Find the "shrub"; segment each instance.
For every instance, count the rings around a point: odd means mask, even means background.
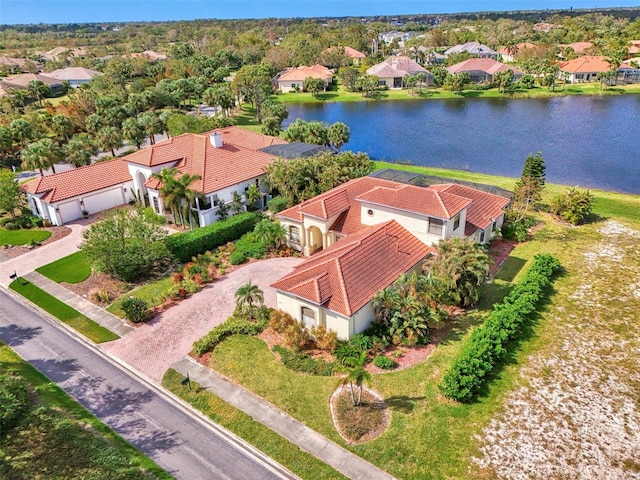
[[[238,265],[242,264],[246,262],[246,258],[244,254],[240,251],[234,251],[229,257],[229,262],[233,265]]]
[[[89,295],[92,302],[100,304],[108,304],[110,301],[110,295],[108,289],[103,289],[95,288],[89,291]]]
[[[325,351],[332,352],[335,350],[338,338],[336,332],[332,330],[328,330],[321,325],[311,327],[311,334],[315,339],[316,344],[318,348]]]
[[[210,332],[200,339],[193,343],[193,348],[194,354],[200,356],[214,349],[218,344],[229,336],[238,334],[251,335],[257,335],[263,331],[267,325],[267,321],[250,321],[232,316],[222,323],[213,328]]]
[[[131,296],[123,299],[121,303],[121,308],[124,313],[126,318],[134,323],[142,323],[147,321],[149,317],[149,306],[147,302],[140,298]]]
[[[289,314],[280,310],[275,310],[271,315],[269,319],[269,326],[274,330],[279,333],[283,333],[292,325],[296,323],[295,319]]]
[[[592,212],[594,198],[589,190],[581,190],[572,186],[565,194],[554,197],[551,202],[551,212],[558,215],[566,221],[574,225],[582,223],[590,217]]]
[[[267,201],[267,206],[270,212],[274,213],[278,213],[288,208],[288,203],[286,199],[280,196],[277,196]]]
[[[243,254],[247,257],[258,259],[265,257],[267,253],[267,248],[262,244],[264,243],[258,241],[251,232],[242,236],[235,244],[235,249]]]
[[[462,402],[469,402],[474,398],[499,360],[505,355],[508,342],[515,338],[529,315],[535,311],[537,303],[543,298],[545,288],[550,285],[553,274],[560,266],[559,262],[550,255],[536,255],[532,266],[519,283],[514,287],[501,304],[497,304],[483,325],[474,330],[464,344],[460,352],[438,386],[444,396]]]
[[[385,356],[377,355],[378,356],[374,357],[373,363],[376,367],[384,369],[392,369],[396,367],[397,366],[396,362],[392,359]]]
[[[4,436],[5,432],[17,426],[23,418],[27,415],[31,408],[28,389],[25,381],[21,376],[10,374],[0,375],[0,433]]]
[[[301,320],[288,326],[284,332],[285,342],[286,346],[293,349],[298,350],[305,346],[309,339],[309,332],[302,320]]]
[[[353,336],[349,341],[349,342],[355,349],[358,353],[358,355],[363,352],[368,352],[373,346],[373,342],[371,337],[363,333],[360,333]]]
[[[334,352],[334,356],[340,364],[344,364],[345,359],[350,358],[357,357],[360,355],[360,351],[355,348],[351,343],[347,342],[339,342]]]
[[[189,261],[192,257],[223,245],[239,238],[244,234],[252,230],[258,222],[259,217],[252,213],[246,212],[214,223],[205,227],[196,229],[188,232],[175,234],[167,237],[166,242],[168,248],[178,260],[184,263]]]
[[[273,351],[279,354],[282,362],[287,368],[296,372],[305,373],[321,376],[331,376],[336,365],[331,362],[327,362],[322,359],[316,359],[304,353],[288,350],[278,345],[273,347]]]

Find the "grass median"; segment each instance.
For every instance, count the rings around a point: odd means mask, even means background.
[[[17,278],[8,287],[13,290],[86,337],[96,343],[100,343],[115,340],[120,337],[82,314],[44,291],[35,285],[22,278]]]

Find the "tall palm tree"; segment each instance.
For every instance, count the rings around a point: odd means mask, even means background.
[[[339,385],[345,386],[349,384],[352,403],[355,406],[360,405],[362,396],[363,384],[370,385],[371,379],[371,375],[365,368],[367,360],[367,352],[363,352],[357,357],[348,357],[343,360],[342,370],[346,372],[347,375],[340,380]],[[355,392],[356,387],[359,392],[356,399]]]
[[[98,131],[97,138],[97,143],[104,151],[109,150],[114,158],[116,156],[115,149],[121,147],[123,142],[122,136],[122,132],[118,128],[111,126],[105,126]]]
[[[266,219],[259,222],[254,229],[254,234],[256,235],[257,239],[261,241],[266,248],[279,248],[282,243],[287,239],[287,230],[279,223],[274,222],[268,219]]]
[[[186,173],[177,178],[178,170],[174,167],[168,169],[164,168],[160,173],[152,175],[163,183],[160,189],[160,196],[166,208],[170,209],[176,219],[176,211],[185,229],[187,221],[192,228],[192,216],[190,212],[191,206],[195,201],[196,198],[204,198],[202,194],[189,188],[195,181],[201,179],[201,175],[191,175]]]
[[[53,173],[57,173],[55,171],[54,164],[61,159],[61,152],[57,145],[49,138],[44,138],[31,143],[21,150],[20,155],[23,168],[30,170],[38,169],[42,177],[43,173],[43,169],[51,167]]]
[[[238,308],[242,308],[246,305],[251,311],[253,308],[255,303],[262,305],[264,300],[263,291],[256,285],[251,283],[249,280],[248,282],[240,286],[236,292],[235,291],[236,304]]]

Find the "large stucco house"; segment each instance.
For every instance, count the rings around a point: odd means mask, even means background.
[[[331,70],[324,66],[316,64],[312,66],[301,66],[287,69],[279,73],[273,80],[274,88],[284,93],[295,91],[303,91],[304,81],[308,78],[321,79],[324,83],[326,89],[332,81],[333,73]]]
[[[475,83],[491,82],[495,74],[499,72],[510,70],[514,73],[514,81],[518,80],[523,74],[521,70],[517,68],[497,61],[491,58],[471,58],[450,66],[446,67],[447,71],[453,75],[458,74],[465,73],[469,74],[470,80]]]
[[[477,243],[487,243],[501,226],[509,199],[459,184],[439,184],[425,188],[372,177],[365,177],[353,180],[282,212],[277,215],[288,234],[288,245],[311,257],[272,285],[276,289],[278,308],[309,325],[319,324],[336,331],[340,338],[347,339],[367,328],[374,318],[371,300],[374,294],[390,285],[400,274],[418,269],[425,258],[435,252],[433,245],[450,236],[473,238]]]
[[[433,77],[429,71],[407,56],[391,56],[382,62],[371,67],[366,71],[367,75],[378,76],[378,85],[390,88],[402,88],[404,85],[404,78],[408,75],[412,75],[420,73],[425,74],[426,84],[433,84]]]
[[[234,191],[242,195],[254,184],[259,186],[263,194],[262,205],[266,200],[267,189],[260,182],[264,175],[264,167],[276,160],[276,156],[261,149],[287,143],[280,139],[256,133],[237,127],[226,127],[204,134],[185,134],[165,140],[121,158],[106,161],[64,172],[36,178],[22,185],[32,212],[55,225],[61,225],[82,217],[85,212],[93,214],[139,199],[142,204],[152,207],[158,214],[166,214],[160,195],[161,182],[152,176],[166,168],[176,167],[179,175],[186,173],[202,177],[189,187],[204,195],[204,200],[197,200],[192,209],[201,227],[217,221],[218,204],[221,200],[228,202],[232,200]]]

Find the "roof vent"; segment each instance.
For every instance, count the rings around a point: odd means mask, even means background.
[[[210,143],[216,148],[221,148],[223,145],[222,132],[214,132],[210,134]]]

